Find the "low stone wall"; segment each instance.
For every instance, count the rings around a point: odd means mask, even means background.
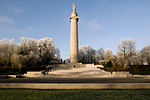
[[[82,64],[82,67],[94,67],[94,64]]]
[[[40,72],[42,71],[28,71],[27,74],[24,74],[25,77],[40,77],[44,75]]]
[[[134,78],[150,78],[150,75],[133,75],[128,72],[112,72],[112,77],[120,77],[129,78],[127,77]]]
[[[112,76],[115,77],[126,77],[124,78],[129,77],[133,77],[131,76],[133,75],[128,72],[112,72]]]
[[[95,83],[97,84],[91,83],[74,83],[76,84],[72,83],[54,83],[50,84],[42,83],[0,83],[0,88],[23,88],[38,89],[150,89],[150,83],[97,83],[99,84]]]
[[[134,75],[131,77],[140,78],[150,78],[150,75]]]

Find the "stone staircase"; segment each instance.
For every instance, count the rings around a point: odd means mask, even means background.
[[[52,70],[54,71],[49,72],[49,74],[42,77],[47,77],[62,78],[99,78],[106,77],[110,77],[113,75],[109,72],[107,72],[96,67],[98,67],[98,66],[94,66],[94,64],[82,64],[82,67],[78,68],[73,68],[68,70],[64,69]],[[100,65],[99,65],[100,68],[102,66]]]
[[[112,73],[99,69],[104,67],[102,65],[86,64],[81,64],[79,63],[75,65],[77,66],[75,67],[73,67],[75,64],[63,64],[59,65],[59,68],[57,67],[52,70],[47,74],[45,75],[41,74],[41,72],[39,71],[26,72],[28,73],[23,76],[28,77],[38,77],[45,78],[43,77],[48,78],[116,78],[120,77],[118,78],[122,77],[126,78],[127,77],[134,77],[128,72],[114,72]]]

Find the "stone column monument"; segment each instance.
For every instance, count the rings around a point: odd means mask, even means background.
[[[78,22],[79,18],[76,12],[76,8],[74,4],[73,5],[73,11],[70,17],[71,26],[70,41],[70,63],[78,63]]]

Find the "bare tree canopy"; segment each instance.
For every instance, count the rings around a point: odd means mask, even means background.
[[[99,48],[101,49],[97,49],[96,53],[96,57],[97,61],[102,60],[104,60],[104,48]]]
[[[96,52],[96,50],[94,50],[91,46],[87,45],[88,46],[81,46],[79,49],[79,62],[86,63],[93,63],[94,61],[95,56]]]
[[[14,40],[2,39],[4,40],[0,40],[0,65],[3,66],[9,66],[10,64],[11,57],[13,54],[14,52],[15,54],[16,48],[16,42],[15,44]]]
[[[51,63],[55,63],[59,61],[61,59],[60,56],[60,52],[58,48],[56,48],[54,43],[52,39],[50,38],[44,38],[37,41],[37,40],[30,38],[21,38],[21,42],[20,44],[16,44],[13,40],[10,40],[6,39],[0,40],[0,66],[10,66],[14,68],[15,67],[21,68],[22,67],[31,67],[35,66],[47,65]]]
[[[103,55],[105,60],[109,60],[108,61],[112,59],[113,57],[112,50],[111,49],[107,49],[104,51],[104,55]]]
[[[60,54],[58,53],[60,53],[58,49],[54,47],[56,46],[55,45],[52,39],[50,38],[45,38],[38,40],[38,43],[37,44],[40,57],[42,62],[40,63],[47,64],[48,64],[56,61],[58,57],[59,58],[60,58]]]
[[[123,39],[119,45],[118,48],[118,54],[123,56],[125,60],[126,58],[127,60],[127,58],[132,56],[136,54],[136,44],[135,40],[131,39]]]
[[[141,50],[142,59],[144,60],[144,62],[149,64],[150,66],[150,45],[145,47]]]

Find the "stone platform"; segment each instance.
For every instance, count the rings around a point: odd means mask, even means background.
[[[86,67],[82,65],[84,64],[80,63],[68,63],[66,64],[60,64],[50,65],[50,67],[54,67],[54,70],[68,70],[76,68],[79,68]]]
[[[61,78],[105,78],[120,77],[132,77],[131,73],[130,75],[129,72],[113,72],[115,73],[106,72],[106,71],[99,69],[103,67],[102,65],[87,64],[75,63],[71,63],[69,64],[63,64],[57,65],[56,69],[55,69],[52,71],[48,73],[49,74],[42,77],[46,77]]]
[[[47,75],[43,75],[41,71],[36,71],[26,72],[28,73],[23,75],[26,77],[35,77],[39,78],[37,77],[44,78],[135,78],[133,77],[138,78],[150,78],[150,75],[133,75],[128,72],[109,72],[99,69],[104,67],[101,65],[88,64],[74,63],[70,63],[68,64],[62,64],[52,65],[49,67],[54,67],[54,69],[49,72],[48,73]]]

